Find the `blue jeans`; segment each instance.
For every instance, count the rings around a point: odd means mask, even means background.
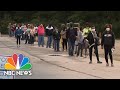
[[[52,36],[48,36],[48,38],[46,48],[49,48],[47,47],[51,48],[52,40],[53,37]]]
[[[68,39],[68,49],[69,47],[68,54],[71,56],[73,56],[74,49],[75,41],[72,41]]]
[[[44,35],[38,35],[38,46],[40,46],[40,45],[44,46]]]
[[[59,51],[59,44],[60,40],[54,40],[54,49],[55,51]]]

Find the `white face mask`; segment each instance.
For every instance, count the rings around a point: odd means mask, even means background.
[[[110,28],[106,28],[106,31],[110,31]]]
[[[95,30],[96,29],[92,29],[93,33]]]

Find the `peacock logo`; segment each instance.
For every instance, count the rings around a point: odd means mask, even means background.
[[[5,69],[8,70],[29,70],[33,67],[32,66],[28,57],[24,57],[23,54],[18,54],[20,55],[14,54],[13,53],[12,57],[8,57],[7,60],[7,61],[4,66]]]

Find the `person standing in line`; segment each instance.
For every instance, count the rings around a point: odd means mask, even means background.
[[[31,45],[34,45],[34,38],[35,34],[34,27],[35,26],[31,25],[30,37],[31,41]]]
[[[52,38],[52,45],[53,49],[52,47],[53,50],[55,45],[53,44],[55,43],[54,40],[55,42],[53,35]],[[53,27],[53,32],[55,32],[55,27]]]
[[[68,45],[69,49],[68,52],[69,56],[74,56],[74,52],[73,54],[74,50],[75,42],[77,36],[77,32],[73,27],[73,22],[70,22],[70,27],[67,31]]]
[[[66,47],[66,51],[67,51],[67,42],[66,31],[66,27],[64,25],[63,28],[61,29],[63,29],[60,34],[61,34],[62,40],[62,44],[63,52],[65,49],[64,47]]]
[[[91,30],[92,31],[88,33],[90,34],[88,34],[87,39],[89,43],[89,54],[90,60],[89,64],[92,64],[92,53],[94,47],[94,52],[96,56],[97,60],[97,63],[103,63],[99,60],[98,47],[99,37],[97,35],[95,28],[95,26],[93,26]]]
[[[53,36],[52,38],[53,34],[53,29],[54,29],[52,25],[50,23],[46,28],[47,43],[46,48],[49,48],[47,47],[51,48],[52,40]]]
[[[35,34],[34,37],[36,42],[38,42],[38,32],[37,34],[38,28],[36,24],[34,27]]]
[[[27,27],[28,26],[24,25],[23,30],[24,34],[23,32],[24,39],[25,41],[26,36],[25,35],[26,29],[27,31]]]
[[[60,51],[59,48],[60,40],[61,36],[60,38],[60,33],[58,29],[56,28],[58,27],[55,27],[55,31],[53,32],[54,44],[54,51],[60,52],[58,51]]]
[[[105,59],[106,61],[106,66],[109,66],[108,59],[108,54],[109,54],[111,62],[111,67],[115,66],[113,64],[113,60],[112,49],[115,49],[115,36],[113,31],[112,30],[112,25],[110,24],[106,24],[105,27],[105,31],[103,33],[101,39],[102,37],[101,42],[101,48],[102,50],[104,46]]]
[[[38,44],[39,48],[41,44],[43,48],[44,46],[44,38],[45,30],[43,24],[40,24],[38,27]]]
[[[80,52],[80,57],[83,57],[82,53],[83,51],[83,40],[84,38],[82,34],[82,30],[83,30],[81,26],[80,31],[78,34],[78,46],[77,56],[78,58]]]
[[[29,40],[30,34],[30,25],[28,23],[27,28],[25,32],[25,44],[27,44]]]
[[[17,39],[16,44],[17,42],[17,47],[20,47],[20,43],[21,39],[22,31],[19,26],[18,28],[17,26],[16,30],[15,35]]]
[[[22,30],[22,35],[21,40],[24,40],[25,39],[24,28],[25,27],[23,23],[22,24],[21,28]]]
[[[78,49],[78,45],[79,37],[78,39],[80,31],[79,27],[74,29],[78,30],[77,31],[77,35],[75,43],[75,54],[77,54]]]
[[[86,25],[84,29],[83,28],[83,33],[82,33],[84,37],[83,41],[83,45],[85,50],[85,59],[87,57],[87,53],[88,45],[88,40],[86,38],[91,30],[91,27],[89,22],[86,22]]]

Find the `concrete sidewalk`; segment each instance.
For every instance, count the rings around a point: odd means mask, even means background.
[[[89,57],[86,58],[76,57],[75,56],[73,57],[68,56],[67,52],[54,52],[54,50],[50,48],[46,48],[45,46],[43,47],[38,47],[37,43],[36,41],[34,46],[32,46],[28,45],[27,47],[31,49],[31,52],[34,52],[33,58],[34,57],[38,58],[47,63],[49,63],[53,65],[55,65],[59,67],[64,68],[68,70],[84,74],[84,75],[88,75],[94,77],[94,79],[120,79],[120,62],[115,60],[114,61],[114,67],[108,66],[110,67],[106,67],[106,64],[104,58],[100,58],[100,61],[104,62],[101,64],[97,64],[96,56],[95,58],[93,55],[93,63],[91,64],[89,64]],[[16,39],[7,37],[2,37],[0,40],[10,41],[12,42]],[[58,56],[49,56],[51,55],[60,55]],[[110,61],[109,59],[109,63],[110,65]],[[23,40],[22,42],[24,42]],[[25,46],[24,44],[23,46]],[[32,56],[32,53],[31,54]]]

